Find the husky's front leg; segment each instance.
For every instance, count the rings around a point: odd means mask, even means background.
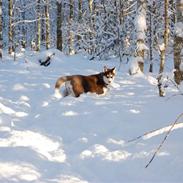
[[[62,96],[65,97],[69,95],[69,93],[67,89],[65,88],[62,92]]]
[[[62,98],[62,96],[59,90],[60,89],[55,89],[54,97],[58,99]]]
[[[109,88],[105,87],[103,88],[103,92],[102,96],[105,96],[109,90]]]
[[[71,96],[75,97],[75,93],[73,89],[73,87],[70,81],[67,81],[65,84],[65,89],[64,93],[65,91],[65,96],[71,95]]]
[[[109,89],[106,87],[102,87],[104,88],[100,88],[96,93],[101,96],[105,96]]]

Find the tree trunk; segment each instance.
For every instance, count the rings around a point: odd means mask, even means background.
[[[154,37],[153,33],[154,35],[154,19],[153,15],[156,13],[155,6],[155,1],[152,1],[154,2],[150,5],[149,6],[149,46],[150,44],[149,49],[149,55],[150,63],[149,72],[151,72],[152,74],[153,70],[153,49]]]
[[[120,10],[119,17],[120,24],[121,26],[123,22],[124,24],[124,5],[122,1],[123,0],[119,0],[119,12]]]
[[[13,50],[14,52],[13,47],[13,25],[12,27],[13,20],[12,22],[13,16],[13,0],[8,0],[9,5],[8,9],[9,19],[9,26],[8,35],[9,43],[8,47],[9,45],[8,52],[10,54],[12,54]]]
[[[62,2],[57,2],[57,50],[58,48],[61,52],[63,48],[62,45],[62,40],[63,42],[62,37]]]
[[[78,21],[80,22],[82,18],[82,7],[83,9],[82,4],[83,0],[78,0],[78,6],[79,10]]]
[[[78,24],[82,24],[82,20],[83,8],[83,0],[78,0]],[[80,45],[81,37],[78,32],[76,39],[77,37],[77,45],[79,45],[79,50],[81,47],[81,43]]]
[[[93,0],[88,0],[88,4],[89,14],[89,24],[90,30],[94,30],[94,16],[92,16],[93,14]],[[87,50],[90,55],[92,55],[95,51],[95,47],[92,41],[92,40],[94,36],[92,33],[94,31],[90,31],[89,34],[89,38],[90,42],[89,49]]]
[[[69,30],[70,28],[69,33],[69,55],[75,54],[74,53],[73,42],[74,38],[73,37],[72,26],[74,11],[74,1],[72,0],[70,0],[70,7],[69,22]]]
[[[176,11],[177,17],[177,22],[175,28],[174,46],[174,66],[175,70],[174,75],[174,79],[177,84],[180,84],[181,81],[183,81],[183,37],[182,33],[183,23],[183,1],[179,0],[176,1],[177,13]]]
[[[123,21],[123,9],[121,0],[118,1],[116,0],[114,2],[114,7],[115,9],[113,10],[116,10],[116,23],[117,21],[116,25],[118,25],[117,32],[117,37],[116,46],[118,46],[118,54],[120,61],[121,64],[122,62],[122,58],[121,51],[122,53],[121,49],[122,47],[120,34],[121,32],[121,28]]]
[[[37,3],[36,12],[37,10],[37,34],[36,47],[36,51],[40,51],[41,39],[41,11],[40,4],[40,0],[38,0]]]
[[[46,49],[49,49],[50,47],[50,25],[49,10],[49,0],[46,0],[45,8],[45,12],[46,24]]]
[[[164,0],[164,29],[165,27],[164,32],[164,41],[162,46],[160,50],[160,67],[159,72],[160,74],[163,73],[164,70],[165,60],[166,49],[168,45],[169,31],[169,17],[168,12],[169,0]]]
[[[0,0],[0,59],[2,59],[2,54],[3,44],[2,31],[2,0]]]
[[[158,83],[159,95],[160,97],[164,97],[165,95],[165,90],[163,86],[163,78],[162,80],[163,76],[164,75],[162,75],[164,71],[165,60],[166,54],[166,49],[168,45],[169,31],[169,18],[168,14],[169,0],[164,0],[164,38],[163,43],[160,47],[160,66],[159,70]]]
[[[169,1],[170,7],[171,9],[169,10],[173,12],[172,16],[172,20],[175,25],[176,19],[176,11],[175,13],[176,8],[176,4],[175,1],[177,0],[171,0]]]
[[[136,24],[137,41],[137,44],[136,55],[139,59],[137,61],[139,65],[141,72],[144,72],[144,56],[146,48],[145,42],[146,34],[145,36],[147,28],[146,27],[146,18],[147,4],[146,0],[138,0],[138,6]],[[142,21],[143,19],[143,23]]]
[[[23,38],[22,36],[21,45],[24,50],[26,48],[27,40],[27,32],[25,20],[26,20],[26,12],[25,8],[22,12],[22,16],[21,14],[22,18],[22,20],[23,20],[21,28],[22,34]],[[26,2],[24,1],[22,5],[23,5],[24,8],[26,6]]]
[[[93,8],[93,0],[88,0],[88,2],[90,14],[92,14]]]

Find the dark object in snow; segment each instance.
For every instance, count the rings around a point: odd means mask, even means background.
[[[52,56],[54,56],[56,54],[55,53],[51,54],[49,57],[48,55],[45,61],[43,61],[39,60],[39,62],[41,66],[45,66],[46,67],[50,65]]]
[[[160,74],[159,75],[157,79],[158,83],[157,87],[158,85],[159,95],[160,97],[164,97],[166,95],[166,91],[165,90],[168,86],[168,76],[164,75],[162,73]]]

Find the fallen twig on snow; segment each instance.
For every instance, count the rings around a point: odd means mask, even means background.
[[[145,133],[134,138],[127,141],[127,143],[130,143],[136,141],[140,139],[146,140],[157,135],[160,135],[168,131],[169,131],[169,130],[171,126],[170,124],[169,126],[168,126],[161,128],[160,128],[146,132]],[[174,130],[182,127],[183,129],[183,122],[180,122],[175,124],[173,129],[171,130]]]
[[[154,159],[156,155],[160,150],[167,138],[176,124],[177,124],[179,119],[183,116],[183,113],[181,113],[172,124],[171,124],[169,129],[166,134],[164,138],[155,151],[152,157],[145,167],[146,168],[149,166]]]

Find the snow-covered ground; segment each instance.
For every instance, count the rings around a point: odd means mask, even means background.
[[[126,64],[122,64],[120,69],[117,74],[114,87],[108,92],[106,96],[98,96],[89,94],[85,94],[78,98],[68,97],[59,100],[53,99],[54,85],[57,78],[62,75],[75,74],[92,74],[102,71],[104,65],[111,67],[115,66],[118,67],[119,62],[114,60],[108,61],[91,61],[79,55],[73,56],[66,56],[55,50],[50,50],[56,53],[49,67],[40,67],[38,63],[39,58],[45,58],[49,52],[44,52],[38,55],[27,53],[26,57],[22,56],[18,57],[19,63],[13,63],[9,57],[5,58],[4,63],[0,63],[0,178],[0,182],[5,183],[19,182],[24,183],[30,182],[41,183],[128,183],[156,182],[167,183],[183,182],[183,160],[182,156],[183,152],[183,147],[182,143],[183,135],[183,117],[168,138],[158,154],[148,168],[144,168],[151,158],[155,150],[164,137],[169,128],[165,128],[176,120],[177,116],[183,112],[183,96],[179,95],[179,92],[173,84],[169,83],[166,97],[159,98],[155,79],[151,76],[139,74],[134,76],[129,76]],[[131,142],[128,141],[154,129],[160,129]]]

